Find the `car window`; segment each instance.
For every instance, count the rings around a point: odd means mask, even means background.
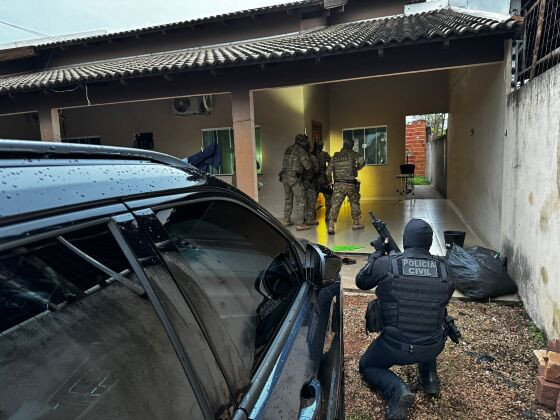
[[[109,276],[71,251],[59,238],[52,238],[0,252],[0,376],[3,382],[0,397],[0,418],[178,418],[187,413],[193,418],[203,418],[196,398],[174,350],[149,300]],[[92,252],[94,258],[114,271],[127,277],[132,285],[136,282],[120,249],[104,225],[65,235],[65,239],[77,246]]]
[[[254,371],[286,314],[301,283],[300,267],[295,259],[290,242],[263,219],[242,205],[223,200],[197,202],[159,211],[156,214],[178,248],[184,274],[205,293],[205,304],[210,304],[221,320],[248,374]]]

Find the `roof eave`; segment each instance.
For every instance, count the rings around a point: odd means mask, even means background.
[[[230,21],[276,13],[285,13],[291,10],[322,9],[322,0],[303,1],[300,6],[296,2],[292,2],[275,6],[267,6],[259,8],[245,10],[207,17],[178,22],[159,25],[151,27],[122,31],[84,38],[77,39],[44,44],[34,47],[37,51],[61,47],[68,47],[78,45],[88,44],[138,36],[177,30],[188,28],[197,27],[201,25]]]
[[[245,66],[255,66],[265,64],[274,64],[284,62],[290,62],[304,60],[316,60],[337,55],[361,52],[373,51],[404,46],[451,41],[460,39],[479,38],[490,36],[502,36],[506,39],[513,39],[519,31],[519,27],[515,26],[514,27],[497,31],[489,31],[464,34],[455,34],[445,37],[437,36],[426,39],[407,40],[403,42],[377,43],[367,47],[343,49],[319,52],[314,54],[301,54],[293,56],[280,57],[273,59],[263,59],[247,62],[234,62],[222,65],[207,64],[187,69],[183,69],[175,71],[166,69],[166,70],[155,72],[139,72],[135,74],[127,75],[118,75],[114,77],[100,78],[93,80],[75,81],[46,84],[42,86],[19,89],[11,89],[4,91],[0,91],[0,96],[40,91],[47,89],[66,88],[76,86],[90,85],[96,83],[117,82],[121,80],[127,80],[181,74],[198,71],[210,71],[240,67]]]

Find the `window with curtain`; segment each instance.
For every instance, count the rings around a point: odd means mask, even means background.
[[[385,165],[388,163],[387,150],[387,126],[379,126],[377,127],[370,127],[347,129],[343,129],[343,139],[354,139],[354,150],[363,155],[366,165]]]
[[[235,160],[234,137],[234,133],[232,127],[224,127],[226,128],[204,129],[202,131],[202,147],[204,148],[213,143],[217,143],[220,148],[222,158],[222,162],[219,168],[210,167],[210,173],[220,175],[233,175],[235,171]],[[257,173],[262,175],[262,160],[261,137],[261,130],[260,126],[255,126],[255,143],[257,167]]]

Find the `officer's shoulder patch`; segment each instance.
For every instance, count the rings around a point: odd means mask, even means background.
[[[405,276],[433,277],[438,277],[438,263],[434,260],[430,259],[408,258],[402,258],[402,274]]]

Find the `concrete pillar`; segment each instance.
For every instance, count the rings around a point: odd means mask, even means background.
[[[44,141],[51,141],[60,142],[61,140],[60,122],[58,109],[56,108],[45,107],[39,109],[39,117],[41,140]]]
[[[236,183],[236,187],[258,202],[257,174],[256,165],[255,134],[253,95],[251,91],[247,89],[238,89],[231,92],[232,112],[234,137],[235,159]]]

